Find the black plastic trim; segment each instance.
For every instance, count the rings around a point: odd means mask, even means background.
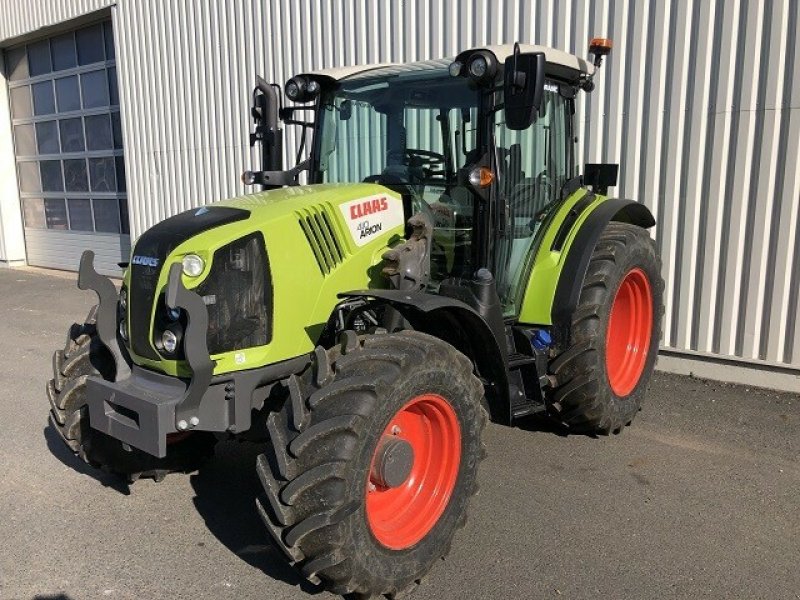
[[[157,283],[166,258],[178,246],[187,239],[214,228],[247,219],[251,215],[248,210],[230,207],[208,206],[193,209],[177,214],[157,224],[145,232],[136,242],[133,253],[134,259],[130,267],[129,311],[130,337],[131,349],[135,354],[153,360],[161,359],[151,342],[152,316],[153,304],[160,294]]]
[[[583,179],[581,175],[578,175],[567,180],[563,185],[560,191],[560,198],[562,201],[565,200],[575,192],[580,189],[583,184]]]
[[[561,251],[568,236],[578,218],[589,206],[596,199],[596,195],[592,192],[588,192],[571,208],[558,230],[551,245],[551,251],[557,252]]]

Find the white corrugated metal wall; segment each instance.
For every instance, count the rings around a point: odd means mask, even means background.
[[[480,44],[520,41],[550,45],[584,56],[588,39],[596,34],[613,38],[616,45],[591,97],[582,96],[580,153],[585,161],[621,162],[619,195],[640,199],[656,213],[667,291],[664,346],[680,351],[739,358],[764,365],[800,369],[800,332],[796,327],[800,303],[800,230],[797,223],[800,194],[800,57],[798,48],[799,0],[673,0],[669,1],[599,0],[300,0],[213,1],[209,0],[120,0],[112,10],[116,35],[133,235],[183,208],[245,192],[238,175],[251,164],[247,142],[249,95],[255,72],[281,83],[298,71],[368,62],[407,61],[443,57]],[[88,4],[63,0],[49,5]],[[287,148],[293,148],[294,132],[289,132]]]
[[[115,4],[115,0],[35,0],[27,2],[16,0],[0,0],[0,41],[6,40],[29,34],[37,30],[56,25],[62,23]]]

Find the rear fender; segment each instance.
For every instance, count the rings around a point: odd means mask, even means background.
[[[344,299],[362,298],[387,305],[398,311],[414,330],[420,331],[446,341],[468,357],[474,363],[476,374],[485,382],[486,398],[493,421],[509,424],[510,402],[506,360],[496,337],[487,323],[472,307],[456,299],[429,293],[397,290],[349,291],[338,296]]]
[[[646,229],[655,225],[655,219],[647,207],[633,200],[616,198],[610,198],[601,203],[590,213],[577,232],[570,247],[556,287],[551,313],[552,323],[557,325],[568,322],[577,305],[589,263],[597,242],[604,229],[612,221],[634,224]]]
[[[560,325],[564,319],[573,313],[577,304],[590,258],[600,234],[610,221],[631,223],[646,228],[652,227],[656,222],[647,207],[632,200],[611,198],[580,188],[572,193],[557,210],[552,219],[545,223],[541,242],[535,250],[532,267],[524,290],[518,317],[519,322],[540,325]]]

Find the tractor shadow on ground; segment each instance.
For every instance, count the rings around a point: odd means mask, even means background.
[[[119,476],[93,467],[87,464],[67,447],[60,435],[55,429],[52,424],[48,422],[43,431],[44,436],[48,449],[55,458],[71,469],[81,474],[92,478],[100,483],[105,487],[110,488],[124,495],[130,495],[131,491],[128,483]]]
[[[217,445],[214,458],[202,466],[199,471],[189,478],[195,494],[193,501],[198,512],[204,520],[209,531],[223,544],[241,559],[272,578],[300,588],[305,593],[314,594],[322,591],[300,576],[287,562],[280,550],[274,548],[254,504],[260,488],[255,468],[256,458],[261,451],[258,445],[249,443],[222,442]]]
[[[580,434],[572,433],[563,425],[551,418],[545,415],[534,415],[523,417],[513,423],[515,427],[525,431],[532,432],[550,433],[562,437],[567,437],[571,435],[582,435]]]

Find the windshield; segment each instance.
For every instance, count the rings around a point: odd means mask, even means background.
[[[451,77],[447,70],[448,61],[431,61],[429,68],[412,70],[400,67],[376,77],[361,77],[342,81],[337,89],[323,97],[320,108],[317,146],[319,178],[320,182],[373,182],[385,185],[411,197],[413,211],[428,213],[435,226],[435,237],[432,255],[434,280],[469,274],[472,268],[470,243],[473,220],[474,193],[458,182],[457,171],[478,160],[478,118],[479,92],[468,79]]]

